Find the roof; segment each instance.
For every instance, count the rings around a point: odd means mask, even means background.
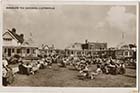
[[[88,42],[88,44],[108,44],[105,42]]]
[[[4,46],[2,47],[9,48],[39,48],[35,46],[27,46],[21,45],[19,46]]]
[[[19,43],[23,43],[24,42],[24,38],[14,32],[13,32],[9,30],[7,31],[9,32],[17,39]]]
[[[77,42],[73,44],[72,44],[67,47],[66,48],[66,49],[75,50],[82,50],[82,45],[81,47],[82,43],[77,43]]]
[[[22,46],[25,46],[28,47],[26,46],[31,47],[38,47],[35,42],[31,39],[29,38],[27,41],[26,38],[22,44]]]
[[[121,48],[136,48],[136,45],[134,44],[124,44],[126,45],[122,45]]]

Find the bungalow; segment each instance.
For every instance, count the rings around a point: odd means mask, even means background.
[[[118,48],[115,53],[116,54],[116,58],[136,58],[136,45],[134,44],[129,44],[127,45],[128,44],[121,46],[119,50]]]
[[[20,35],[16,33],[16,29],[14,28],[11,30],[8,29],[3,35],[3,51],[2,53],[3,57],[10,57],[16,54],[22,56],[22,57],[33,56],[37,56],[36,51],[38,48],[35,46],[31,44],[27,41],[24,39],[24,35],[22,34],[20,34]]]

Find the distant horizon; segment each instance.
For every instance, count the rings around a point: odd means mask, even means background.
[[[35,43],[36,43],[38,47],[42,45],[42,44],[46,44],[50,46],[53,45],[58,49],[64,49],[70,45],[76,43],[76,42],[80,43],[84,43],[86,39],[90,42],[92,42],[107,43],[107,47],[114,47],[122,43],[127,44],[136,44],[136,6],[134,5],[82,5],[48,5],[56,8],[54,9],[38,10],[34,10],[30,9],[24,10],[8,9],[4,8],[4,12],[3,21],[4,26],[3,28],[4,32],[8,29],[16,28],[18,34],[19,34],[23,33],[26,40],[27,39],[32,38]],[[47,4],[46,7],[48,6]]]

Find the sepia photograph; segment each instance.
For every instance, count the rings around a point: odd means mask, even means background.
[[[91,88],[104,87],[109,87],[113,88],[117,87],[122,88],[133,88],[137,87],[137,52],[138,48],[137,41],[137,5],[127,5],[123,4],[119,5],[113,4],[104,5],[96,4],[45,4],[6,4],[3,8],[3,13],[2,46],[2,86],[5,87],[87,87]]]

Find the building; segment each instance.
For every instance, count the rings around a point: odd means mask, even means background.
[[[77,42],[73,44],[72,43],[69,47],[65,48],[67,49],[65,50],[67,55],[72,54],[77,55],[81,55],[82,54],[83,55],[88,54],[95,55],[96,54],[97,56],[97,52],[101,51],[102,50],[106,50],[107,48],[107,43],[92,42],[87,42],[89,41],[85,40],[85,43],[77,43]]]
[[[82,43],[77,43],[77,42],[73,44],[72,44],[65,49],[74,50],[82,50]]]
[[[103,50],[107,49],[107,43],[93,42],[88,42],[88,40],[85,40],[85,44],[82,44],[82,48],[88,50]]]
[[[38,53],[37,53],[40,57],[47,56],[51,54],[55,54],[55,46],[53,45],[50,46],[46,44],[42,44],[38,49]]]
[[[124,44],[126,45],[122,45],[119,49],[117,49],[115,53],[117,59],[118,58],[132,58],[136,59],[136,45],[134,44]]]
[[[87,43],[89,44],[89,49],[92,50],[102,50],[107,49],[107,43],[104,43],[92,42]]]
[[[24,35],[22,34],[18,35],[16,32],[16,29],[14,28],[11,30],[7,29],[9,30],[7,31],[3,34],[3,45],[6,46],[18,46],[22,45],[22,44],[24,41]]]
[[[31,43],[24,39],[24,35],[22,34],[17,34],[16,29],[14,28],[11,30],[8,29],[3,35],[3,57],[10,57],[16,55],[16,54],[21,56],[23,57],[32,56],[36,56],[36,51],[37,47],[31,44]]]

